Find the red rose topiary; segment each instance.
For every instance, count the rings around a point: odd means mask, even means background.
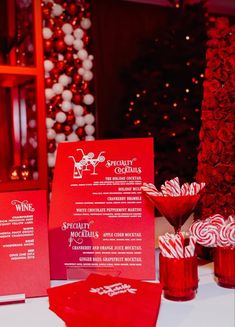
[[[202,104],[202,123],[200,133],[200,145],[198,157],[198,170],[196,176],[197,182],[206,182],[206,189],[195,214],[196,218],[204,218],[215,213],[219,213],[225,216],[235,212],[235,153],[235,113],[235,107],[234,103],[235,99],[235,25],[230,27],[228,18],[215,18],[214,25],[208,32],[207,55],[206,53],[207,67],[205,72],[204,91],[204,98]]]

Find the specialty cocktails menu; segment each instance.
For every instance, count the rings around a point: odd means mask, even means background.
[[[90,272],[107,273],[112,275],[140,279],[155,279],[154,244],[154,214],[152,205],[142,196],[141,187],[144,181],[153,182],[153,138],[137,138],[133,139],[107,140],[68,142],[59,144],[54,175],[49,222],[49,239],[51,274],[51,279],[73,279],[86,278]]]
[[[46,291],[50,284],[49,265],[48,238],[47,213],[47,204],[46,191],[22,191],[20,192],[14,192],[0,193],[0,285],[0,297],[6,295],[25,294],[26,297],[30,297],[46,295]]]

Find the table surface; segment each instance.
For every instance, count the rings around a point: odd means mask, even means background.
[[[193,300],[185,302],[176,302],[167,300],[162,298],[160,310],[156,327],[235,327],[235,290],[220,287],[215,283],[213,275],[213,264],[208,262],[199,266],[199,286],[196,298]],[[26,299],[26,303],[18,304],[4,305],[0,306],[0,327],[65,327],[64,322],[48,309],[48,297],[41,297],[43,298]],[[52,281],[51,286],[60,285],[63,281]],[[157,277],[158,275],[158,266],[157,268]],[[127,326],[119,326],[122,327],[129,327]],[[145,326],[143,321],[143,327]]]

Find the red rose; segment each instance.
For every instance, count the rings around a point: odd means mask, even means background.
[[[204,89],[208,88],[213,94],[216,90],[221,88],[221,83],[218,81],[214,79],[212,80],[205,80],[203,84]]]
[[[218,55],[218,51],[219,50],[210,48],[209,44],[206,52],[206,60],[207,62]]]
[[[212,120],[213,118],[213,111],[209,110],[204,110],[203,108],[201,118],[203,120],[209,121],[207,120]]]
[[[235,194],[235,185],[232,185],[230,189],[231,193],[234,194]]]
[[[227,57],[224,61],[224,69],[229,72],[230,72],[234,71],[235,67],[235,58],[234,56],[231,56]]]
[[[228,18],[222,17],[220,17],[216,19],[215,22],[215,28],[219,30],[223,30],[226,29],[226,31],[229,27],[229,22]]]
[[[222,63],[221,64],[221,59],[216,56],[216,57],[211,58],[207,63],[207,68],[211,69],[215,69],[219,67]]]
[[[204,99],[202,103],[203,111],[211,108],[211,109],[215,109],[213,108],[217,107],[217,101],[213,94],[211,93],[210,95],[207,91],[209,90],[204,90]],[[204,113],[203,114],[204,116]]]
[[[213,194],[205,194],[203,197],[202,201],[205,207],[209,207],[215,202],[216,198],[217,197]]]
[[[222,153],[224,145],[223,147],[223,143],[217,140],[211,144],[211,149],[213,153],[218,154]]]
[[[232,44],[228,47],[227,47],[226,51],[227,50],[228,55],[231,55],[229,56],[234,55],[235,51],[235,42],[232,43],[234,44]],[[234,38],[234,42],[235,40],[235,32],[233,36]]]
[[[231,142],[233,139],[233,135],[232,130],[233,132],[233,126],[230,126],[228,122],[225,127],[220,128],[220,130],[218,132],[218,139],[222,141],[223,142]]]
[[[225,173],[224,177],[226,182],[231,183],[233,182],[234,178],[235,177],[229,174],[230,173]]]
[[[219,34],[220,36],[218,29],[216,28],[210,28],[207,33],[209,39],[215,39],[219,38]]]
[[[224,69],[224,65],[222,68],[221,66],[216,70],[214,70],[214,77],[219,80],[219,81],[224,82],[229,78],[229,75],[228,72]]]
[[[213,116],[215,120],[222,120],[226,117],[227,113],[224,111],[220,109],[222,108],[215,108],[215,110],[213,112]]]
[[[227,204],[227,200],[226,196],[225,196],[222,194],[217,194],[216,199],[216,201],[217,205],[222,206],[226,205]]]
[[[208,161],[210,164],[215,165],[220,162],[220,156],[214,153],[212,153],[209,158]]]
[[[206,139],[211,142],[212,142],[217,139],[217,133],[215,129],[209,128],[211,129],[206,129],[205,132],[205,139]]]
[[[234,157],[233,153],[232,153],[229,151],[223,151],[222,155],[221,156],[221,163],[224,164],[232,164],[230,163],[234,162]]]

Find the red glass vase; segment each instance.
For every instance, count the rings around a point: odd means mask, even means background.
[[[227,288],[235,288],[235,247],[216,247],[214,251],[214,272],[216,281],[218,285]]]
[[[170,300],[177,301],[186,301],[191,300],[195,298],[198,286],[197,256],[186,258],[169,258],[165,257],[160,253],[159,259],[160,275],[160,281],[163,286],[163,293],[165,298]]]
[[[200,197],[200,195],[177,196],[158,196],[146,194],[147,197],[151,200],[154,205],[159,211],[168,221],[174,228],[177,233],[181,228],[181,227],[186,221],[195,208]]]

